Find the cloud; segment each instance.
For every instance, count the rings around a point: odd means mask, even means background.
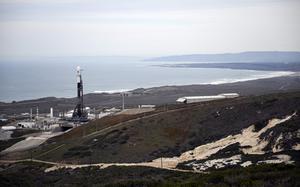
[[[203,0],[195,1],[190,0],[184,1],[172,0],[173,4],[166,0],[160,3],[156,0],[149,1],[141,0],[137,1],[131,0],[130,3],[126,0],[120,1],[113,0],[105,1],[91,1],[91,5],[83,1],[71,1],[76,3],[67,5],[70,1],[61,2],[41,0],[46,3],[39,3],[33,0],[29,0],[34,6],[23,3],[16,5],[0,7],[0,16],[0,55],[47,55],[51,56],[60,55],[156,55],[213,52],[232,52],[250,50],[300,50],[300,43],[299,36],[300,30],[299,21],[300,15],[299,11],[300,5],[299,1],[272,1],[264,0],[262,4],[255,0],[251,4],[249,0],[229,0],[233,2],[240,2],[234,5],[223,5],[221,1],[207,1]],[[46,6],[48,2],[52,6]]]
[[[82,0],[0,0],[0,3],[3,4],[38,4],[49,3],[53,4],[70,3],[75,3],[82,2]],[[89,0],[87,0],[88,3]]]

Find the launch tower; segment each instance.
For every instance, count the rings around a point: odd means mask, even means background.
[[[75,121],[83,122],[88,121],[87,114],[85,110],[84,111],[83,96],[83,83],[82,81],[81,70],[79,66],[77,68],[77,104],[75,108],[72,116],[72,120]]]

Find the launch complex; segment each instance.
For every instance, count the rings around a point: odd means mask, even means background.
[[[81,73],[81,69],[78,65],[77,68],[77,103],[75,108],[74,109],[72,116],[71,121],[78,122],[87,122],[88,120],[87,111],[86,113],[83,101],[83,83]]]

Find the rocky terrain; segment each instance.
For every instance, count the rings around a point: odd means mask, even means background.
[[[261,124],[255,124],[245,129],[239,134],[233,135],[205,145],[197,147],[197,148],[182,155],[179,159],[188,160],[178,165],[179,168],[181,168],[204,171],[210,169],[217,169],[225,167],[239,166],[246,167],[253,164],[270,163],[279,163],[292,164],[295,162],[299,162],[300,154],[300,147],[299,140],[300,136],[299,123],[300,117],[295,113],[282,119],[273,119]]]

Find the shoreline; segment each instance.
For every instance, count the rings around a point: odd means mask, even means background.
[[[217,81],[209,83],[207,84],[216,85],[225,84],[241,82],[252,81],[264,79],[274,78],[279,77],[294,76],[298,74],[300,72],[284,71],[273,71],[275,72],[270,72],[268,75],[258,76],[252,78],[236,79],[231,80]],[[299,76],[300,76],[300,74],[298,75]]]
[[[96,90],[90,93],[85,93],[88,94],[93,94],[91,93],[98,94],[116,94],[124,92],[130,92],[139,89],[149,89],[158,87],[162,87],[171,86],[171,87],[176,86],[181,86],[200,85],[217,85],[235,83],[242,82],[259,80],[264,79],[274,78],[278,77],[295,76],[300,76],[300,72],[286,71],[272,71],[267,75],[257,76],[257,75],[251,78],[233,79],[224,79],[210,82],[202,83],[179,84],[164,85],[160,85],[152,87],[151,87],[129,88],[109,90]],[[252,70],[255,71],[260,71],[258,70]]]
[[[207,86],[212,85],[216,86],[223,85],[238,83],[242,83],[250,81],[257,81],[265,79],[270,79],[283,77],[300,77],[300,72],[284,71],[272,71],[266,75],[258,76],[257,75],[251,78],[233,79],[226,79],[220,80],[204,83],[199,83],[179,84],[161,85],[149,87],[141,87],[133,88],[125,89],[127,88],[108,90],[97,90],[83,94],[86,95],[93,94],[97,94],[102,95],[100,94],[110,95],[119,94],[123,92],[133,92],[140,89],[149,90],[162,87],[173,87],[194,86]],[[9,102],[5,101],[0,101],[1,104],[10,104],[14,101],[17,103],[30,101],[35,100],[41,100],[49,98],[62,99],[73,99],[76,97],[67,97],[47,96],[43,96],[45,97],[40,97],[29,99],[18,100],[14,100]],[[252,70],[255,71],[260,71],[258,70]]]
[[[199,85],[167,86],[153,87],[145,89],[142,88],[133,90],[125,97],[125,108],[133,108],[139,105],[157,105],[174,104],[178,98],[188,96],[195,96],[216,95],[222,93],[237,93],[241,96],[255,96],[275,93],[300,92],[300,73],[296,72],[288,76],[275,77],[248,81],[231,83],[214,85],[210,84],[203,85]],[[30,111],[30,108],[34,108],[38,107],[40,113],[49,113],[51,107],[53,108],[55,113],[72,110],[76,104],[77,100],[77,97],[69,98],[64,98],[48,97],[46,98],[34,99],[11,103],[0,103],[0,114],[4,114],[9,115],[25,113]],[[122,107],[122,96],[118,93],[113,93],[109,94],[105,93],[90,93],[84,95],[84,105],[101,111],[103,108]]]

